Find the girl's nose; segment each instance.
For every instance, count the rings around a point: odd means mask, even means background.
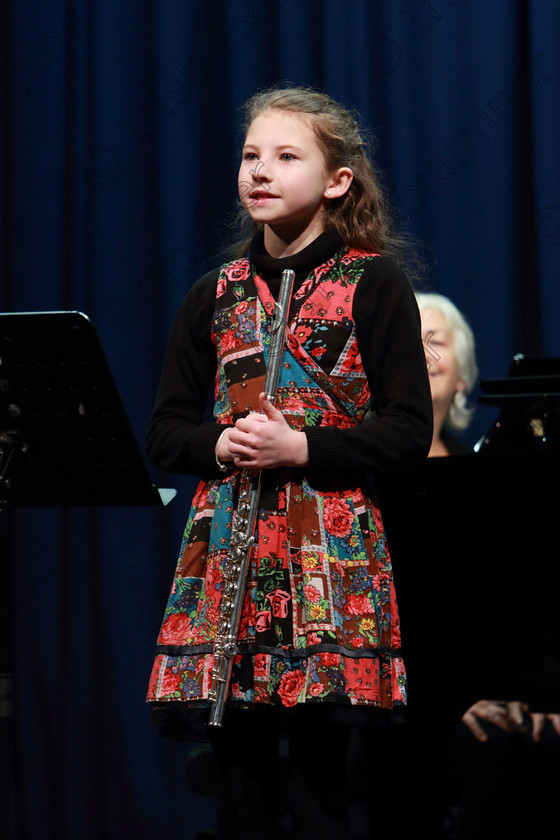
[[[250,175],[251,174],[255,180],[260,181],[265,180],[269,180],[266,169],[264,161],[259,160],[255,165],[250,171]]]

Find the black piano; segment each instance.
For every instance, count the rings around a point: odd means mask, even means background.
[[[409,673],[410,705],[428,706],[444,699],[462,711],[479,699],[515,699],[529,702],[535,711],[560,711],[560,554],[558,534],[560,516],[560,360],[514,357],[507,378],[482,381],[480,402],[500,407],[498,419],[470,454],[429,459],[421,468],[379,483],[379,495],[393,561],[405,655]]]

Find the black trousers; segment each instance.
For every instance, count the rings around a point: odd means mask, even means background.
[[[320,716],[307,709],[296,710],[284,721],[278,711],[270,708],[257,708],[248,712],[230,713],[224,728],[212,733],[212,744],[216,762],[218,782],[218,840],[270,840],[288,837],[298,840],[315,840],[319,837],[325,840],[347,840],[350,836],[347,781],[349,726],[333,725],[326,731]]]
[[[213,733],[213,745],[218,777],[218,840],[351,840],[390,837],[394,840],[409,840],[422,828],[422,834],[436,840],[443,836],[441,801],[443,765],[432,734],[428,745],[422,726],[420,739],[415,727],[403,723],[396,726],[353,724],[349,718],[338,721],[323,707],[294,708],[284,720],[270,707],[232,714],[223,729]]]

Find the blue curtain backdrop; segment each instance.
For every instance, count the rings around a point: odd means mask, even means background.
[[[80,309],[94,320],[139,442],[143,438],[174,313],[194,280],[219,262],[236,196],[240,105],[257,89],[280,81],[317,86],[361,113],[365,127],[378,137],[377,158],[385,173],[405,228],[430,246],[436,259],[429,285],[452,298],[469,318],[477,337],[479,366],[482,377],[505,375],[514,352],[560,356],[558,327],[560,231],[560,52],[560,5],[554,0],[310,0],[213,0],[4,0],[2,8],[2,279],[0,305],[4,311]],[[180,495],[165,511],[128,508],[18,510],[14,521],[14,586],[17,748],[14,787],[14,837],[18,840],[154,840],[167,836],[194,838],[214,828],[212,801],[189,790],[183,774],[188,747],[161,741],[151,727],[143,700],[155,643],[193,485],[191,478],[163,476],[149,467],[156,484],[177,487]],[[494,419],[493,409],[479,408],[468,438],[475,441]]]

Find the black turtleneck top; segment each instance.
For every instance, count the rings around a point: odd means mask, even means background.
[[[411,466],[423,460],[428,453],[432,437],[432,406],[416,302],[410,283],[392,259],[379,257],[365,270],[358,283],[353,302],[353,315],[361,357],[373,397],[373,410],[359,427],[344,430],[327,427],[309,427],[305,429],[309,453],[309,471],[323,477],[340,474],[341,469],[358,483],[364,475]],[[161,469],[209,478],[221,475],[215,462],[214,447],[224,426],[205,419],[217,365],[216,350],[211,340],[211,328],[219,269],[214,269],[195,283],[180,307],[170,335],[163,371],[145,441],[148,456]],[[337,234],[327,230],[298,254],[276,260],[266,252],[262,233],[253,240],[249,253],[250,260],[256,271],[267,283],[274,297],[278,296],[282,271],[289,267],[296,272],[294,291],[300,286],[314,268],[330,259],[342,246]]]

